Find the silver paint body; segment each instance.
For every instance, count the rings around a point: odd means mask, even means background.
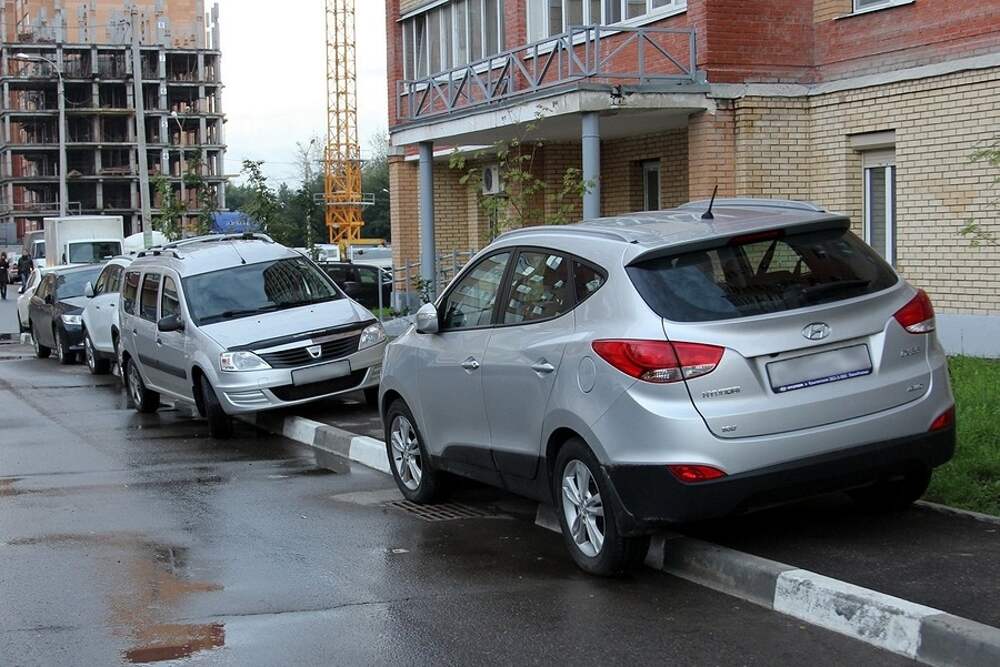
[[[120,330],[119,310],[118,303],[120,296],[120,291],[114,290],[100,294],[88,299],[82,316],[85,329],[90,336],[94,349],[102,354],[113,354],[115,350],[113,336],[113,331]],[[123,271],[133,262],[132,258],[126,257],[120,257],[110,260],[105,266],[105,272],[108,266],[114,265],[123,267]]]

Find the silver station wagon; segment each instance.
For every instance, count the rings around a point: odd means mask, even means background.
[[[381,407],[393,473],[402,492],[415,502],[433,502],[445,489],[448,472],[474,478],[556,505],[567,547],[578,565],[591,573],[613,574],[642,559],[650,532],[661,525],[730,514],[825,492],[846,490],[859,502],[876,509],[903,508],[925,492],[933,468],[950,460],[954,450],[954,404],[944,354],[936,338],[934,310],[926,293],[911,286],[850,230],[848,218],[797,201],[723,200],[688,204],[674,210],[589,221],[572,226],[524,229],[504,234],[476,257],[434,303],[420,309],[415,327],[388,346],[381,388]]]

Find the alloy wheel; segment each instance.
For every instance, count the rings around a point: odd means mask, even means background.
[[[85,355],[88,368],[92,371],[96,370],[96,357],[89,336],[85,337]]]
[[[134,405],[138,408],[142,406],[143,392],[143,387],[141,378],[134,362],[128,363],[128,385],[130,394]]]
[[[562,505],[565,518],[574,542],[583,554],[592,558],[600,554],[605,538],[605,523],[603,503],[597,482],[587,465],[575,459],[569,462],[564,469],[561,486],[563,497]]]
[[[423,472],[420,448],[415,429],[405,416],[399,415],[393,421],[390,435],[390,439],[395,467],[401,481],[407,489],[416,490],[420,485]]]

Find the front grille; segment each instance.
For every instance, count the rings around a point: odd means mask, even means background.
[[[331,361],[345,357],[358,351],[361,336],[359,331],[357,335],[330,341],[322,344],[322,355],[317,358],[311,357],[307,351],[308,346],[279,352],[267,353],[259,356],[273,368],[289,368]]]
[[[364,380],[367,370],[361,370],[354,372],[347,376],[325,381],[298,386],[292,385],[271,388],[272,393],[281,401],[293,401],[309,399],[348,390],[358,386]]]

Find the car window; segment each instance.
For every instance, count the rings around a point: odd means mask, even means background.
[[[160,318],[181,314],[180,303],[175,282],[171,277],[167,276],[163,278],[163,285],[160,310]]]
[[[378,281],[378,273],[377,269],[358,268],[358,278],[360,283],[364,285],[376,285]]]
[[[586,264],[579,261],[573,261],[573,269],[576,297],[576,302],[579,303],[586,299],[602,287],[606,280],[606,277],[596,269]]]
[[[95,296],[107,293],[109,284],[111,283],[112,277],[117,267],[114,265],[109,265],[102,271],[93,287]]]
[[[120,294],[122,283],[122,277],[124,272],[124,268],[116,265],[114,268],[114,273],[109,283],[108,287],[109,293]]]
[[[522,251],[518,255],[511,277],[511,285],[503,314],[503,324],[513,324],[548,319],[559,316],[572,309],[572,293],[569,278],[569,263],[566,258],[560,255],[533,251]]]
[[[491,323],[500,285],[510,257],[510,252],[503,252],[488,257],[482,260],[463,276],[449,293],[442,305],[442,330],[487,326]]]
[[[125,276],[124,284],[122,292],[122,301],[123,309],[128,313],[133,315],[137,314],[135,308],[137,299],[140,275],[138,272],[128,272]]]
[[[49,293],[50,293],[52,281],[54,277],[50,275],[43,277],[41,283],[36,291],[36,295],[40,298],[44,300]]]
[[[157,300],[160,282],[160,275],[156,274],[145,274],[143,280],[140,298],[140,302],[139,313],[141,318],[155,323],[157,314]]]

